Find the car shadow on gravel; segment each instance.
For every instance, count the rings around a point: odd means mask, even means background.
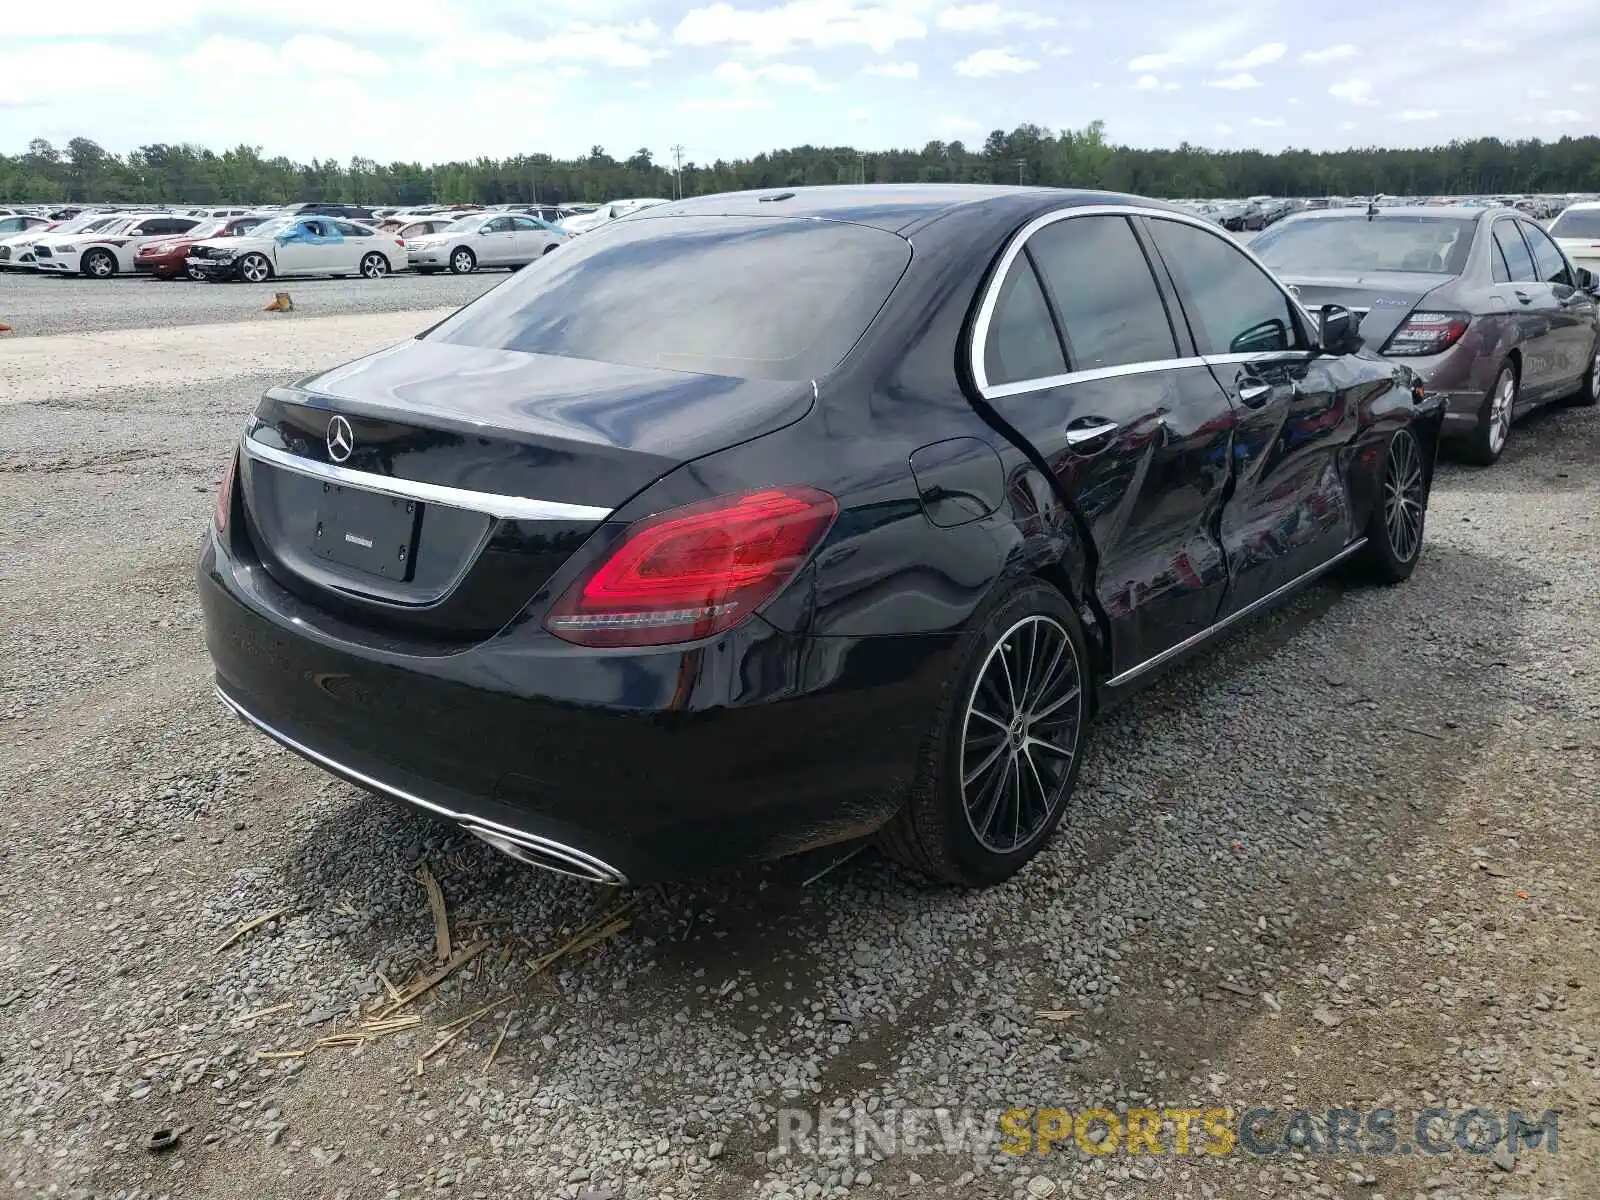
[[[945,1105],[987,1094],[997,1062],[1037,1053],[1062,1087],[1164,1071],[1186,1073],[1226,1054],[1242,1019],[1304,964],[1324,959],[1383,902],[1384,876],[1402,870],[1407,846],[1486,745],[1509,700],[1524,596],[1535,583],[1519,566],[1435,539],[1410,584],[1390,589],[1330,582],[1237,632],[1102,719],[1087,752],[1077,795],[1053,844],[1011,884],[979,894],[924,887],[869,850],[812,880],[829,855],[642,891],[629,930],[531,977],[528,968],[619,897],[586,884],[526,869],[451,828],[330,781],[299,801],[299,822],[274,870],[283,903],[297,905],[325,951],[347,960],[332,982],[356,996],[377,994],[376,973],[397,981],[432,962],[435,930],[414,868],[426,861],[447,897],[456,944],[490,938],[499,949],[434,995],[442,1021],[511,990],[544,1027],[563,1029],[559,1050],[526,1040],[506,1044],[503,1062],[539,1076],[541,1090],[589,1087],[595,1063],[628,1028],[670,1028],[676,1014],[685,1038],[732,1056],[754,1039],[774,1064],[738,1102],[780,1102],[782,1064],[810,1061],[822,1096],[895,1093]],[[642,1124],[687,1085],[672,1077],[609,1099]],[[1082,1019],[1040,1030],[1035,1009],[1068,1009]]]

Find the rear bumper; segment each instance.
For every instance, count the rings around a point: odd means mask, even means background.
[[[348,781],[444,817],[520,859],[604,883],[697,875],[867,835],[895,813],[909,787],[953,657],[954,637],[853,639],[786,635],[756,617],[714,643],[649,651],[586,650],[517,624],[485,642],[449,653],[396,653],[393,640],[352,631],[278,587],[260,565],[208,538],[197,576],[218,691],[235,711],[297,752]]]
[[[1476,427],[1484,402],[1499,369],[1500,358],[1483,350],[1470,330],[1468,335],[1461,343],[1442,354],[1424,357],[1397,357],[1391,360],[1408,366],[1421,378],[1428,393],[1441,399],[1445,406],[1442,436],[1452,438],[1469,436]]]

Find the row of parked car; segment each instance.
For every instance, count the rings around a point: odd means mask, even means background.
[[[558,248],[565,240],[661,200],[621,200],[582,211],[530,205],[489,209],[367,210],[352,206],[313,203],[275,211],[225,210],[81,212],[58,220],[35,212],[0,215],[0,268],[101,279],[141,273],[164,279],[227,280],[260,283],[279,277],[318,275],[380,278],[397,271],[466,273],[489,267],[515,269]]]

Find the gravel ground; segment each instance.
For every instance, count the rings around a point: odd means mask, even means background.
[[[1497,469],[1443,468],[1417,575],[1397,590],[1323,585],[1166,678],[1098,728],[1064,831],[1017,880],[983,895],[925,889],[869,851],[808,884],[826,857],[623,897],[523,869],[449,830],[332,780],[229,719],[211,696],[190,572],[228,441],[270,373],[229,356],[201,384],[118,386],[112,358],[87,359],[75,394],[0,408],[0,812],[0,1175],[20,1195],[131,1196],[791,1197],[1582,1197],[1600,1194],[1600,900],[1594,889],[1599,788],[1600,415],[1560,410],[1522,424]],[[1560,1111],[1560,1153],[1253,1157],[948,1154],[776,1155],[775,1109],[828,1103],[962,1107],[1482,1108]],[[344,1029],[436,960],[423,863],[442,886],[455,945],[486,949],[411,1006],[416,1025],[297,1057],[271,1057]],[[544,963],[595,915],[629,899],[631,925],[595,946]],[[388,325],[348,325],[302,364],[315,369],[337,341],[351,354],[397,335]],[[184,1129],[176,1149],[148,1152],[154,1130]],[[423,1062],[452,1023],[496,1004]],[[243,922],[277,914],[225,946]]]
[[[380,280],[288,279],[263,285],[194,283],[187,280],[164,281],[130,275],[103,281],[16,271],[0,272],[0,323],[12,325],[15,337],[119,329],[141,329],[232,321],[273,321],[277,316],[261,312],[277,291],[289,291],[297,312],[312,315],[395,312],[431,308],[458,308],[510,277],[506,271],[486,271],[466,276],[399,274]]]

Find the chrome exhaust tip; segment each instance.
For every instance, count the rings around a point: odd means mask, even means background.
[[[461,822],[461,827],[493,848],[523,864],[599,884],[616,887],[626,885],[626,877],[617,869],[587,853],[551,840],[501,827],[490,827],[469,822]]]

